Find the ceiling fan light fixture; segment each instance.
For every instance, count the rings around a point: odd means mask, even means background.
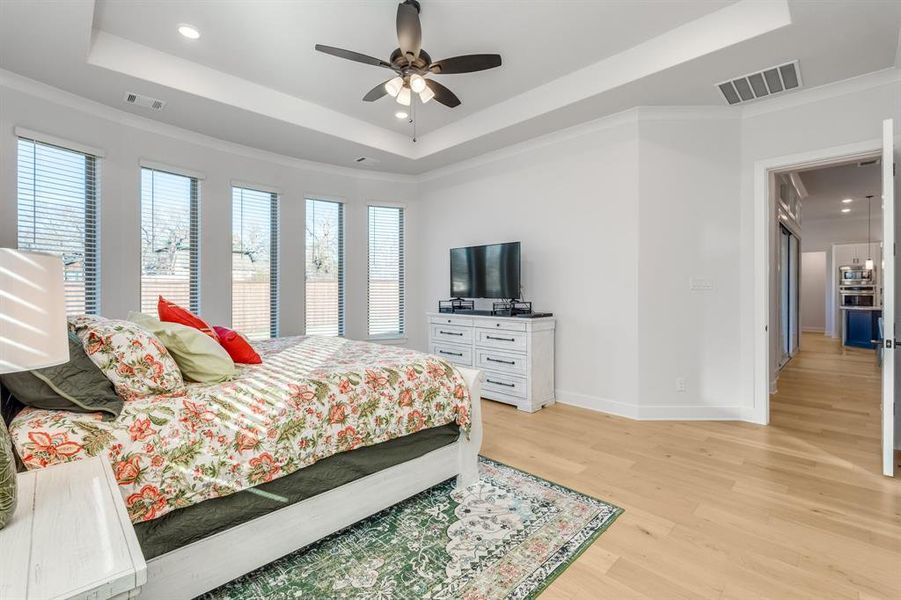
[[[411,102],[411,90],[408,86],[403,86],[400,90],[396,97],[396,101],[400,104],[404,106],[410,106]]]
[[[413,92],[417,93],[421,93],[426,87],[426,81],[421,75],[417,74],[413,74],[410,78],[410,86]]]
[[[420,99],[423,104],[425,104],[431,100],[435,95],[434,91],[430,87],[425,87],[419,94]]]
[[[385,83],[385,89],[387,93],[391,96],[396,98],[404,85],[404,80],[399,76],[392,79]]]

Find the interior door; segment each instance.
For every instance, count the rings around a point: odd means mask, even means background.
[[[897,293],[896,285],[895,252],[896,219],[895,210],[895,169],[894,126],[892,118],[883,121],[883,154],[882,159],[883,181],[883,310],[883,336],[885,340],[882,377],[883,473],[887,476],[894,476],[895,404],[895,377],[896,363],[901,357],[895,346],[897,339],[895,323],[895,300]]]

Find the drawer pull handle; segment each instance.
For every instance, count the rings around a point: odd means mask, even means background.
[[[486,360],[493,362],[506,364],[511,365],[516,365],[515,361],[510,361],[492,358],[493,357],[486,357]]]
[[[516,387],[515,384],[496,381],[490,379],[486,379],[486,382],[489,383],[497,385],[501,385],[507,387]]]
[[[506,338],[487,335],[486,334],[486,339],[496,340],[499,341],[514,342],[516,338]]]
[[[439,353],[461,357],[462,357],[462,353],[456,352],[452,352],[443,350],[439,350]]]
[[[463,332],[452,332],[441,330],[440,329],[438,333],[446,335],[463,336]]]

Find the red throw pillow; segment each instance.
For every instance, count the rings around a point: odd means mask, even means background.
[[[246,339],[236,332],[227,328],[219,326],[214,326],[215,331],[218,335],[219,342],[227,352],[235,363],[244,364],[258,364],[262,363],[261,358]]]
[[[219,342],[219,338],[213,328],[200,318],[189,311],[159,296],[158,305],[158,313],[160,321],[177,323],[195,328],[205,333]]]

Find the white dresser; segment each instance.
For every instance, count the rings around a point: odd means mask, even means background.
[[[428,313],[429,351],[454,364],[482,369],[482,397],[511,404],[528,413],[555,402],[554,379],[554,341],[555,319],[551,317],[529,319],[525,318],[443,313]]]

